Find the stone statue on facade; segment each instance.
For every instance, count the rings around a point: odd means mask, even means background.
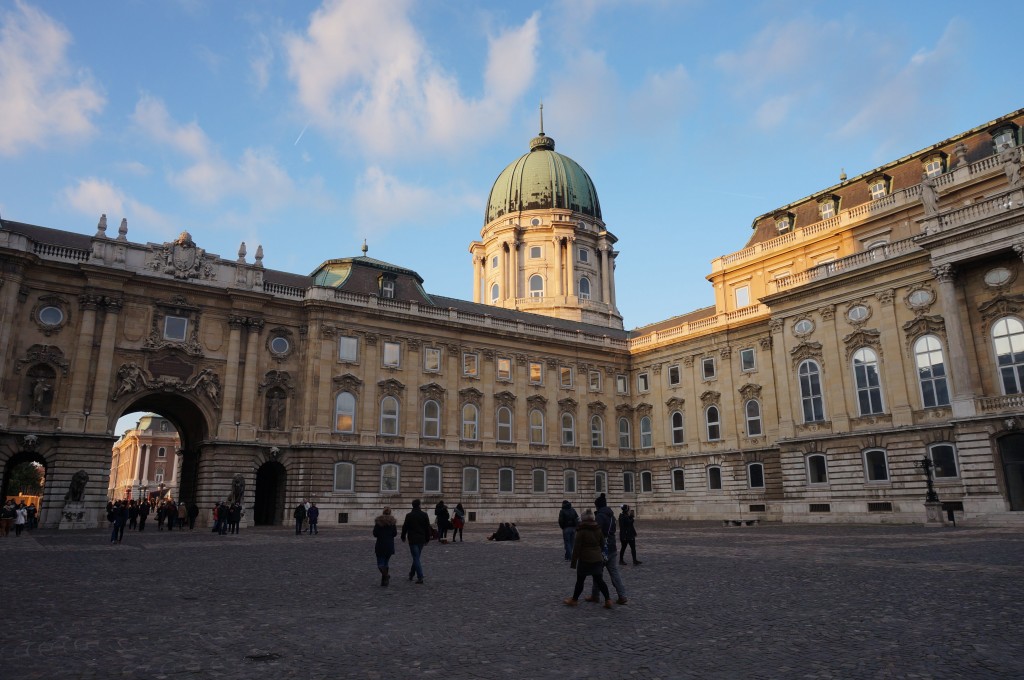
[[[930,177],[923,175],[921,183],[921,199],[924,209],[925,217],[933,217],[938,211],[938,196],[935,177]]]
[[[246,485],[244,476],[240,473],[235,473],[232,478],[231,492],[229,494],[227,498],[228,506],[236,503],[241,504],[244,496]]]
[[[72,477],[68,490],[64,497],[65,504],[81,502],[84,500],[84,491],[89,479],[88,473],[84,470],[78,470]]]
[[[146,384],[147,380],[139,366],[132,362],[122,366],[118,371],[117,376],[119,383],[112,400],[116,401],[120,396],[137,391]]]
[[[44,415],[46,395],[52,389],[45,379],[40,377],[36,379],[32,386],[32,400],[30,413],[33,415]]]
[[[999,157],[1001,163],[1010,189],[1015,189],[1021,186],[1021,156],[1020,147],[1013,147],[1005,146]]]
[[[283,425],[283,417],[286,404],[286,400],[284,396],[280,391],[275,389],[270,391],[267,396],[267,429],[272,430],[282,429]]]

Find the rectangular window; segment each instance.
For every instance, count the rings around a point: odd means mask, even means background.
[[[423,489],[425,493],[441,493],[441,469],[439,466],[431,465],[424,468],[424,487]]]
[[[560,385],[563,387],[572,387],[573,383],[573,377],[572,368],[563,366],[559,368],[560,372]]]
[[[735,301],[737,309],[746,307],[750,305],[749,290],[749,286],[742,286],[735,288]]]
[[[543,256],[542,246],[531,246],[529,250],[529,255],[530,259],[541,259]]]
[[[428,372],[440,372],[441,368],[441,352],[440,348],[433,348],[429,347],[424,349],[424,370]]]
[[[381,492],[398,492],[399,470],[398,465],[392,464],[386,464],[381,466]]]
[[[463,469],[463,493],[479,493],[479,469],[469,467]]]
[[[676,468],[672,471],[673,487],[673,491],[685,491],[685,474],[683,469]]]
[[[641,492],[646,493],[652,492],[653,488],[653,477],[652,472],[648,471],[643,471],[640,476],[641,482]]]
[[[186,337],[188,322],[187,318],[175,316],[166,316],[164,327],[164,339],[172,341],[184,341]]]
[[[601,391],[601,373],[598,371],[589,371],[589,387],[591,391]]]
[[[816,455],[808,456],[807,461],[808,484],[827,484],[828,482],[826,459],[824,455]]]
[[[510,381],[512,378],[512,368],[511,359],[507,358],[498,358],[497,363],[497,380]]]
[[[395,281],[390,279],[384,279],[381,283],[381,297],[389,299],[393,299],[395,296]]]
[[[585,248],[578,248],[578,258],[579,262],[584,263],[589,263],[589,251]]]
[[[864,453],[864,457],[865,475],[868,482],[885,482],[889,481],[886,452],[883,450],[869,450]]]
[[[384,342],[383,347],[383,366],[388,367],[399,367],[400,363],[400,344],[393,342]]]
[[[542,384],[543,380],[543,365],[539,362],[529,362],[529,383],[537,385]]]
[[[714,357],[709,357],[702,359],[702,375],[704,380],[710,380],[716,378],[716,366]]]
[[[493,256],[491,265],[493,269],[497,269],[499,265],[499,257],[497,256]]]
[[[350,336],[343,336],[339,338],[339,361],[356,362],[358,355],[358,338]]]
[[[628,393],[628,385],[627,376],[623,375],[616,375],[616,392],[623,395]]]
[[[501,468],[498,472],[498,491],[501,493],[512,493],[513,491],[514,474],[512,468]]]
[[[678,386],[681,382],[681,375],[680,368],[677,364],[669,367],[668,372],[668,380],[670,386]]]
[[[948,444],[936,444],[931,447],[929,451],[933,466],[933,474],[936,479],[949,478],[954,478],[958,476],[955,450],[953,446]]]
[[[546,492],[546,471],[542,469],[537,469],[533,471],[533,493],[542,493]]]
[[[755,353],[753,348],[740,349],[740,355],[741,371],[746,372],[754,371],[756,367]]]
[[[576,493],[576,472],[573,470],[565,470],[563,478],[563,489],[564,493]]]
[[[647,372],[638,374],[638,392],[643,393],[647,392],[650,388],[649,381],[649,375]]]
[[[628,471],[623,473],[623,492],[628,494],[634,492],[634,477],[633,473]]]
[[[335,471],[334,492],[352,492],[354,489],[354,464],[342,462],[335,464]]]
[[[607,491],[607,476],[606,472],[602,471],[598,471],[595,475],[595,493],[603,493]]]
[[[475,353],[463,353],[463,376],[479,376],[479,356]]]

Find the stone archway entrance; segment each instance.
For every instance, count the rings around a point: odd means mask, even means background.
[[[13,488],[12,472],[21,465],[29,464],[37,464],[43,468],[43,484],[45,485],[47,463],[44,458],[37,453],[26,451],[11,456],[6,463],[3,470],[2,485],[0,489],[0,503],[6,502],[8,498],[18,499],[20,489]],[[39,522],[42,512],[44,495],[41,489],[38,494],[30,493],[20,498],[27,504],[35,506],[35,522]]]
[[[255,499],[253,511],[253,521],[255,525],[280,525],[283,521],[284,515],[286,470],[281,463],[274,461],[269,461],[260,466],[256,473],[255,488]]]
[[[1000,439],[998,444],[1008,499],[1011,511],[1024,511],[1024,434],[1013,434]]]

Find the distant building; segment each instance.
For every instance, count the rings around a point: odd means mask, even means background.
[[[179,446],[179,438],[173,424],[166,419],[154,414],[147,414],[140,418],[135,427],[125,432],[113,446],[107,497],[112,500],[123,499],[142,499],[155,494],[177,498],[179,458],[177,454]]]

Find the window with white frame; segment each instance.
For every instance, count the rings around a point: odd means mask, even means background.
[[[722,477],[721,468],[718,466],[710,466],[707,468],[708,490],[722,490]]]
[[[531,246],[529,250],[529,259],[541,259],[543,256],[543,251],[542,246]]]
[[[356,401],[354,395],[348,392],[341,392],[336,396],[335,417],[335,430],[338,432],[349,433],[354,432],[355,410]]]
[[[577,490],[577,476],[575,470],[568,469],[563,472],[563,492],[567,494],[574,494]]]
[[[396,368],[400,366],[400,344],[396,342],[383,342],[383,366]]]
[[[714,405],[709,405],[705,411],[706,428],[708,441],[716,441],[721,439],[721,430],[720,413],[718,407]]]
[[[334,465],[334,483],[333,488],[335,492],[354,492],[354,479],[355,465],[349,462],[339,462]]]
[[[493,257],[492,255],[491,265],[492,269],[497,269],[499,266],[499,256],[495,255]]]
[[[702,364],[702,376],[704,380],[710,380],[716,378],[716,363],[714,357],[707,357],[702,359],[701,366]]]
[[[798,366],[798,374],[803,418],[804,422],[816,422],[824,420],[823,399],[821,387],[820,370],[817,363],[812,360],[805,360]]]
[[[806,456],[807,479],[809,485],[819,485],[828,483],[827,463],[825,455],[816,453]]]
[[[668,367],[668,378],[669,386],[675,387],[681,384],[681,373],[679,365],[673,365]]]
[[[506,468],[508,467],[498,469],[498,489],[499,493],[513,493],[514,489],[514,472],[512,468]]]
[[[541,275],[535,274],[529,278],[529,293],[530,297],[544,297],[544,280]]]
[[[158,450],[157,457],[160,458],[164,458],[166,455],[166,448],[164,447],[159,447]]]
[[[653,447],[652,419],[648,416],[643,416],[640,421],[640,447],[643,449],[648,449]]]
[[[538,409],[532,409],[529,415],[530,444],[540,445],[545,443],[544,420],[544,415],[542,411]]]
[[[512,363],[510,358],[504,358],[500,357],[497,359],[496,374],[496,379],[503,381],[510,381],[512,378]]]
[[[497,441],[507,443],[512,441],[512,410],[508,407],[503,406],[498,408],[497,413]]]
[[[532,471],[532,491],[535,493],[545,493],[547,489],[547,477],[546,470],[539,468]]]
[[[672,412],[670,416],[671,432],[672,445],[681,445],[685,443],[684,420],[683,412],[677,410]]]
[[[1004,147],[1011,147],[1016,146],[1016,131],[1012,128],[1005,128],[1000,130],[993,135],[993,144],[994,150],[998,153],[1004,150]]]
[[[641,471],[640,478],[640,491],[643,493],[651,493],[653,490],[653,475],[651,471]]]
[[[154,477],[154,481],[159,484],[163,482],[165,478],[164,466],[157,466],[156,471]]]
[[[475,377],[479,375],[479,355],[475,353],[463,353],[463,376]]]
[[[531,361],[528,365],[529,371],[529,384],[539,385],[543,383],[543,364],[540,362],[535,362]]]
[[[607,492],[607,473],[604,471],[597,471],[595,474],[595,493],[603,493]]]
[[[881,449],[869,449],[864,451],[863,456],[866,482],[885,482],[889,481],[889,476],[886,451]]]
[[[740,350],[740,367],[742,372],[750,372],[756,370],[756,355],[753,348],[745,348]]]
[[[561,442],[563,446],[575,446],[575,434],[574,417],[569,413],[563,413],[561,416]]]
[[[188,323],[188,319],[185,317],[167,315],[164,320],[164,340],[181,342],[186,339]]]
[[[793,229],[793,217],[789,214],[783,214],[775,217],[775,225],[777,230],[780,234],[787,233]]]
[[[834,199],[831,198],[823,200],[818,203],[818,208],[820,219],[825,220],[833,217],[836,213],[836,203]]]
[[[638,374],[637,378],[638,392],[643,393],[648,392],[650,388],[649,374],[645,372]]]
[[[627,494],[634,493],[634,473],[630,471],[623,471],[623,492]]]
[[[764,476],[764,467],[762,463],[750,463],[747,467],[748,487],[754,489],[762,489],[765,487]]]
[[[735,305],[737,309],[746,307],[750,305],[750,294],[749,286],[743,285],[744,286],[739,286],[734,289],[734,293]]]
[[[589,381],[589,389],[596,392],[601,390],[601,375],[600,371],[589,371],[588,377]]]
[[[619,448],[626,449],[631,448],[631,430],[630,421],[624,417],[618,420],[618,441]]]
[[[559,367],[560,385],[565,388],[572,387],[573,383],[573,368],[566,366]]]
[[[462,489],[463,493],[470,494],[479,493],[479,469],[475,467],[467,467],[463,469],[462,482],[463,480]]]
[[[672,484],[673,491],[678,492],[685,491],[685,473],[683,468],[676,468],[672,470]]]
[[[932,462],[933,466],[933,474],[936,479],[946,479],[957,478],[959,475],[957,461],[956,449],[952,444],[946,443],[937,443],[928,446],[928,455]]]
[[[399,402],[394,396],[386,396],[381,400],[380,425],[380,431],[382,435],[394,436],[398,436],[399,408]]]
[[[761,435],[763,430],[761,416],[761,407],[759,402],[754,399],[746,400],[745,406],[746,432],[749,437],[756,437]]]
[[[591,284],[589,278],[585,277],[581,277],[578,284],[578,297],[582,300],[587,300],[591,299]]]
[[[490,295],[492,303],[497,303],[500,299],[500,287],[498,283],[493,283],[490,290]]]
[[[950,404],[942,347],[938,338],[933,335],[925,335],[915,341],[914,346],[914,352],[920,389],[922,397],[922,405],[926,408],[945,406]]]
[[[617,394],[623,395],[628,394],[628,380],[626,375],[621,375],[616,375],[616,390]]]
[[[439,348],[428,347],[424,349],[424,370],[427,372],[440,372],[441,368],[441,349]]]
[[[397,464],[388,463],[381,466],[380,485],[380,489],[382,493],[396,493],[399,489],[399,478],[400,470]]]
[[[440,466],[436,465],[428,465],[424,467],[423,488],[423,493],[432,493],[436,494],[441,493],[442,470]]]
[[[381,298],[393,299],[395,296],[395,280],[388,278],[383,278],[381,281]]]
[[[590,420],[591,446],[594,448],[604,448],[603,419],[598,415],[593,415]]]
[[[872,179],[869,183],[869,190],[872,200],[877,200],[886,196],[889,192],[889,181],[884,177]]]
[[[434,400],[427,400],[423,406],[423,418],[422,437],[434,439],[440,437],[440,406],[438,402]]]
[[[1002,390],[1005,395],[1024,393],[1024,323],[1014,317],[1006,317],[997,320],[993,327],[992,335]]]
[[[478,437],[478,431],[479,413],[477,407],[473,404],[463,404],[462,411],[462,440],[475,441]]]
[[[860,348],[852,355],[853,366],[860,416],[879,414],[883,412],[882,397],[877,355],[873,349],[867,348]]]
[[[930,178],[940,175],[944,170],[944,161],[941,155],[934,155],[923,160],[923,171],[926,177]]]

